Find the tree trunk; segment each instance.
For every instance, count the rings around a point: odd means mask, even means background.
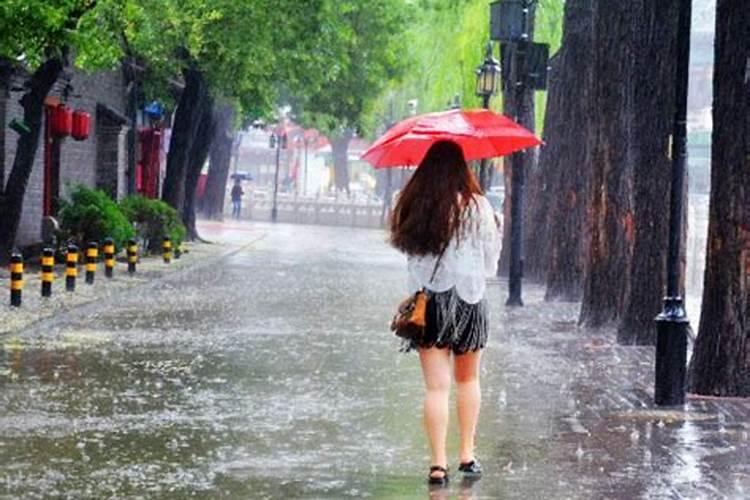
[[[196,192],[199,178],[203,167],[208,157],[215,130],[215,124],[213,120],[213,103],[210,97],[205,96],[200,106],[201,112],[195,138],[191,145],[187,168],[185,186],[185,196],[182,214],[183,222],[187,231],[187,240],[192,241],[199,239],[196,226]]]
[[[332,152],[333,156],[335,179],[335,186],[337,190],[343,190],[350,194],[349,181],[348,156],[348,149],[349,143],[353,136],[353,131],[350,129],[346,129],[339,134],[331,137]]]
[[[689,372],[689,388],[691,392],[708,395],[750,397],[750,189],[750,65],[750,4],[745,0],[718,0],[715,51],[711,193],[705,281],[700,325]]]
[[[589,327],[600,327],[614,324],[621,317],[629,290],[629,269],[634,237],[633,225],[632,188],[633,167],[628,147],[632,98],[632,58],[636,55],[632,44],[631,3],[617,0],[595,1],[594,16],[594,42],[591,56],[594,60],[594,81],[591,98],[591,127],[588,138],[589,159],[587,163],[589,172],[587,204],[587,225],[590,232],[584,275],[584,287],[580,323]]]
[[[549,264],[546,279],[547,285],[545,300],[578,301],[582,295],[583,261],[586,234],[585,229],[586,171],[588,151],[586,139],[591,115],[588,107],[593,85],[591,53],[593,46],[593,9],[592,0],[568,0],[565,5],[562,45],[553,62],[545,118],[545,144],[540,153],[540,170],[545,173],[548,185],[549,207],[548,233],[549,245]]]
[[[195,139],[200,120],[201,104],[207,93],[206,83],[200,71],[190,68],[183,71],[185,82],[185,87],[181,95],[176,112],[167,158],[166,173],[163,185],[162,199],[176,209],[178,213],[182,213],[185,199],[185,185],[191,147]]]
[[[629,160],[633,168],[633,252],[629,273],[629,284],[624,313],[618,326],[617,340],[619,344],[655,345],[656,328],[654,319],[661,310],[666,283],[666,261],[669,233],[669,219],[672,167],[668,152],[675,108],[676,43],[680,0],[665,0],[660,2],[640,2],[630,6],[632,33],[632,47],[637,50],[637,56],[631,59],[630,80],[632,84],[632,105],[629,111],[629,137],[627,141]]]
[[[522,209],[525,226],[522,233],[522,254],[524,276],[539,277],[538,267],[543,266],[540,256],[545,251],[537,249],[537,245],[543,246],[545,229],[539,226],[544,224],[528,214],[543,214],[536,206],[536,201],[527,194],[539,191],[538,156],[534,151],[527,151],[522,154],[505,157],[503,170],[504,182],[503,223],[503,232],[502,245],[498,268],[498,276],[508,276],[510,267],[511,228],[512,178],[513,163],[516,159],[520,160],[527,181],[526,185],[529,192],[522,198],[527,202]],[[524,114],[518,121],[531,131],[535,131],[535,92],[527,88],[525,93]],[[503,92],[503,113],[508,116],[515,117],[517,113],[517,104],[515,100],[515,90],[511,88]],[[530,8],[529,27],[530,39],[533,39],[536,4],[532,4]]]
[[[17,145],[16,154],[5,187],[0,186],[0,263],[7,260],[13,247],[19,224],[23,207],[23,202],[28,182],[34,163],[43,123],[44,101],[63,69],[65,64],[64,58],[57,57],[46,60],[31,76],[29,82],[29,90],[23,96],[20,102],[24,111],[24,120],[31,132],[19,135]]]
[[[223,214],[224,202],[231,161],[234,138],[234,108],[229,105],[225,105],[214,111],[215,134],[211,145],[208,175],[203,202],[202,212],[207,218],[216,219],[221,219]]]

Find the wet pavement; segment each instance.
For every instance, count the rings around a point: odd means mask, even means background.
[[[692,400],[684,410],[664,411],[651,408],[652,349],[613,346],[614,334],[585,332],[576,328],[577,304],[544,304],[542,290],[526,284],[524,309],[505,310],[506,283],[489,284],[493,332],[483,360],[483,400],[477,451],[485,466],[485,477],[472,485],[455,479],[447,490],[429,491],[425,484],[428,456],[421,425],[421,378],[415,354],[402,354],[386,326],[395,304],[402,298],[405,281],[403,259],[387,246],[382,231],[281,225],[204,223],[203,236],[235,246],[237,250],[203,265],[180,271],[128,291],[61,313],[21,333],[0,336],[0,498],[519,498],[746,498],[750,496],[750,400]],[[454,417],[449,448],[455,458],[457,451]]]

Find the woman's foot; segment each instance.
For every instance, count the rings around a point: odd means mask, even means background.
[[[428,478],[428,483],[432,485],[446,485],[448,482],[448,470],[446,467],[438,466],[430,466],[430,472]]]
[[[466,476],[476,477],[481,476],[482,472],[482,467],[478,460],[474,459],[467,462],[461,462],[458,469],[461,472]]]

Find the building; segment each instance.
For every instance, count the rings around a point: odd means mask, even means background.
[[[65,78],[59,78],[46,100],[44,123],[34,164],[26,191],[20,225],[16,240],[16,245],[23,246],[41,241],[42,219],[46,216],[56,216],[60,198],[65,198],[71,187],[81,184],[102,189],[116,199],[122,197],[127,191],[127,157],[126,85],[122,71],[117,70],[87,74],[77,70],[68,70]],[[11,80],[10,89],[0,89],[0,122],[3,126],[0,132],[0,161],[4,161],[6,179],[13,164],[18,136],[10,126],[12,120],[23,120],[23,110],[19,102],[23,94],[23,77],[17,76]],[[71,137],[57,138],[51,132],[51,119],[53,108],[63,103],[72,110],[82,110],[90,115],[90,132],[85,140],[76,140]]]

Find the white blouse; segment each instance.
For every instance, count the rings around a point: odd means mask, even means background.
[[[423,288],[439,293],[455,288],[458,295],[464,302],[475,304],[483,299],[486,287],[486,277],[495,276],[501,245],[501,236],[495,221],[494,212],[488,200],[483,195],[475,195],[476,204],[470,204],[464,215],[466,221],[460,235],[454,236],[440,261],[434,280],[430,282],[438,255],[409,256],[407,260],[409,277],[408,283],[409,291],[413,293]]]

